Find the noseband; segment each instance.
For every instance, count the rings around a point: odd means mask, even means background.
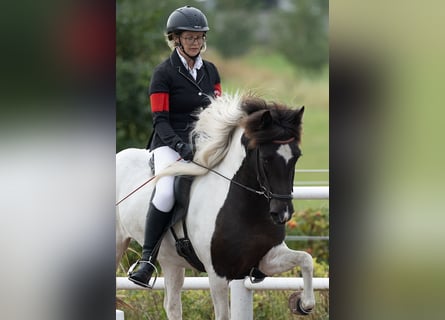
[[[270,189],[270,184],[264,171],[264,168],[260,164],[260,160],[259,151],[260,147],[258,146],[256,149],[256,158],[257,180],[262,190],[261,192],[255,191],[258,193],[266,197],[270,203],[270,200],[275,199],[283,201],[288,200],[292,200],[293,198],[292,194],[279,194],[273,193]],[[276,144],[287,144],[291,142],[296,138],[293,137],[287,140],[274,140],[273,143]]]
[[[278,194],[271,192],[269,182],[266,175],[265,176],[264,168],[260,166],[259,155],[259,146],[256,149],[256,162],[257,180],[260,186],[261,190],[257,190],[247,186],[227,177],[216,171],[210,168],[208,168],[194,161],[191,161],[195,164],[208,170],[213,173],[214,173],[244,189],[257,194],[265,197],[269,202],[273,199],[275,199],[283,201],[288,200],[292,200],[293,198],[292,194]],[[296,139],[293,137],[287,140],[274,140],[273,143],[276,144],[287,144],[291,142]],[[263,179],[264,183],[261,182]]]

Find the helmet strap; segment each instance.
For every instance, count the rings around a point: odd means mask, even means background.
[[[200,53],[196,54],[198,55],[193,56],[189,55],[185,50],[181,42],[181,40],[179,40],[179,47],[182,53],[183,53],[188,57],[194,61],[196,61],[196,60]]]

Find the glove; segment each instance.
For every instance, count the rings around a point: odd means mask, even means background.
[[[183,143],[184,142],[180,142],[178,143],[177,143],[175,148],[176,150],[184,160],[189,161],[193,160],[193,152],[189,144]]]

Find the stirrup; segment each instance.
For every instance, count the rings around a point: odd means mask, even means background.
[[[150,286],[150,282],[146,283],[141,282],[134,279],[129,280],[140,285],[141,286],[148,288],[153,288],[156,282],[158,275],[158,271],[156,267],[151,261],[145,260],[138,260],[132,265],[131,265],[127,273],[127,276],[130,278],[134,270],[139,263],[145,263],[150,264],[153,268],[154,270],[151,277],[149,278],[153,279],[152,283]],[[154,276],[153,278],[153,274],[154,272]]]

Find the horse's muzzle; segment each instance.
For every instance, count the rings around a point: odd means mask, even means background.
[[[283,224],[290,220],[294,211],[292,201],[284,201],[276,200],[272,199],[270,203],[270,214],[274,223],[277,224]]]

